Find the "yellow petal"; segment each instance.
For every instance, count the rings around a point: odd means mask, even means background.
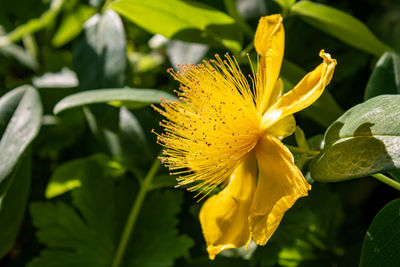
[[[231,177],[228,185],[222,191],[208,199],[201,208],[200,215],[200,220],[210,259],[214,259],[217,254],[226,249],[233,248],[237,248],[248,244],[251,239],[248,221],[249,212],[254,193],[257,167],[254,154],[250,153],[238,166]]]
[[[254,199],[251,206],[249,220],[251,234],[254,241],[260,245],[265,245],[277,228],[284,214],[295,202],[299,198],[307,195],[311,187],[307,182],[300,171],[294,163],[292,154],[279,140],[270,135],[267,135],[260,140],[255,149],[259,172],[258,181]]]
[[[284,138],[293,134],[296,128],[296,124],[295,119],[293,115],[287,115],[289,116],[284,117],[276,122],[266,129],[266,132],[280,139],[281,140]]]
[[[279,78],[276,82],[269,98],[269,103],[268,101],[267,109],[273,105],[282,97],[283,93],[284,87],[282,79]]]
[[[264,129],[281,118],[299,111],[309,106],[319,98],[331,80],[335,67],[337,63],[335,59],[332,59],[330,55],[321,50],[320,55],[323,59],[323,63],[318,66],[315,70],[309,73],[290,91],[281,97],[262,117],[262,126]]]
[[[282,22],[282,17],[278,14],[267,16],[260,19],[255,35],[254,45],[257,52],[261,58],[258,67],[256,81],[258,95],[257,96],[257,105],[261,114],[265,111],[269,102],[274,85],[278,77],[280,70],[284,52],[284,30]]]

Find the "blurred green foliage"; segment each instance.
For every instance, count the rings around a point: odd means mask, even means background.
[[[0,266],[15,266],[191,266],[397,266],[400,251],[399,192],[368,177],[379,172],[389,172],[383,180],[392,185],[399,181],[400,143],[400,57],[400,5],[395,1],[365,1],[225,0],[106,0],[20,0],[17,5],[11,1],[0,1],[0,160]],[[225,251],[214,261],[209,261],[198,218],[200,206],[189,192],[174,188],[175,180],[160,164],[157,157],[161,150],[151,129],[161,132],[158,125],[161,116],[148,106],[159,103],[161,98],[174,99],[173,92],[179,85],[165,71],[177,65],[195,63],[228,52],[234,54],[244,73],[252,73],[246,53],[254,64],[253,36],[259,17],[282,12],[286,32],[285,59],[280,73],[287,91],[319,63],[318,52],[323,48],[338,60],[338,65],[331,84],[317,102],[295,116],[299,127],[294,135],[284,140],[293,150],[296,162],[310,181],[347,181],[326,184],[315,182],[309,197],[300,199],[287,213],[277,231],[264,248],[251,243],[247,251],[242,248]],[[309,149],[322,152],[315,158],[300,152]],[[355,177],[364,179],[348,180]]]

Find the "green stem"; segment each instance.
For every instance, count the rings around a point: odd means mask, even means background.
[[[371,176],[380,181],[390,186],[399,191],[400,191],[400,183],[380,173],[376,173],[378,174],[372,174]]]
[[[321,152],[317,151],[311,150],[303,148],[296,147],[288,145],[284,145],[289,148],[290,151],[297,153],[303,154],[307,154],[312,156],[316,156]]]
[[[160,166],[159,158],[156,158],[142,183],[138,194],[133,204],[125,226],[112,264],[112,267],[116,267],[120,266],[129,240],[135,225],[136,221],[145,198],[147,194],[151,189],[151,185],[152,181],[158,170]]]

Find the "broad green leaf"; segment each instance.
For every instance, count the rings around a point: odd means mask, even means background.
[[[385,52],[381,57],[376,64],[374,69],[371,75],[366,88],[365,93],[364,99],[366,100],[379,95],[386,94],[400,94],[400,57],[399,53],[393,52]]]
[[[81,176],[81,186],[72,191],[72,206],[59,201],[53,202],[32,203],[31,210],[34,225],[38,228],[37,237],[46,247],[28,266],[33,267],[38,266],[42,267],[53,266],[65,267],[74,266],[108,267],[112,264],[125,222],[136,195],[137,185],[134,179],[128,178],[113,179],[106,174],[102,165],[95,161],[89,161],[84,169],[85,175]],[[182,195],[177,192],[165,191],[152,193],[146,198],[140,212],[128,246],[122,266],[136,266],[140,267],[153,266],[171,266],[174,259],[184,255],[192,245],[191,239],[178,233],[176,216],[180,210]]]
[[[370,31],[366,25],[354,17],[346,13],[335,8],[309,1],[299,1],[291,7],[291,14],[300,16],[302,18],[308,23],[317,28],[337,38],[350,45],[374,55],[379,56],[389,50],[393,50],[392,48],[386,45],[376,38],[374,34]]]
[[[110,158],[106,156],[101,154],[97,154],[89,157],[73,160],[60,165],[55,169],[51,176],[46,189],[45,194],[46,198],[50,199],[70,191],[76,188],[81,186],[81,182],[89,170],[87,168],[91,164],[88,162],[95,162],[102,166],[105,173],[111,177],[117,177],[121,175],[125,172],[125,169],[119,162],[111,160]]]
[[[54,108],[54,113],[57,114],[65,110],[86,105],[100,103],[107,103],[119,106],[126,106],[133,109],[140,108],[153,104],[159,103],[161,99],[171,100],[176,99],[171,95],[163,91],[152,89],[103,89],[99,90],[93,90],[81,92],[66,97],[59,101]]]
[[[327,127],[333,122],[340,116],[344,113],[341,107],[338,105],[333,97],[326,88],[324,92],[320,97],[320,98],[309,107],[299,113],[305,116],[310,118],[322,126]],[[282,69],[280,74],[286,83],[289,88],[285,88],[285,91],[292,88],[306,75],[307,75],[306,71],[301,68],[295,64],[287,60],[283,60]]]
[[[397,266],[399,262],[400,254],[399,246],[400,242],[400,199],[395,199],[380,210],[371,223],[365,237],[362,249],[360,261],[360,267],[391,266]]]
[[[73,57],[74,69],[78,76],[80,88],[85,89],[111,88],[123,86],[125,80],[126,58],[126,40],[125,33],[121,19],[113,10],[109,9],[102,14],[95,14],[85,23],[84,30],[74,43],[73,52]]]
[[[142,207],[142,212],[139,217],[138,222],[127,249],[130,253],[127,256],[124,266],[135,266],[146,267],[161,266],[173,266],[173,259],[183,255],[193,245],[193,241],[185,235],[179,235],[176,226],[178,221],[175,217],[180,210],[182,200],[182,196],[181,192],[167,190],[162,193],[158,191],[151,194]]]
[[[400,167],[400,95],[383,95],[371,99],[350,109],[329,127],[325,134],[324,139],[325,146],[321,153],[311,162],[310,171],[313,179],[317,181],[328,182],[338,181],[361,177],[380,172],[390,171]]]
[[[187,1],[171,0],[167,1],[161,0],[146,1],[138,0],[117,0],[110,7],[149,32],[161,34],[168,38],[192,42],[210,41],[210,39],[225,46],[235,53],[241,51],[241,32],[234,19],[226,14],[205,4],[193,1]]]
[[[41,126],[42,106],[39,95],[36,89],[30,86],[22,86],[11,91],[0,98],[0,131],[1,135],[0,146],[0,182],[10,175],[17,162],[27,147],[37,135]]]
[[[1,199],[0,208],[0,259],[11,250],[18,234],[21,223],[25,213],[26,202],[27,202],[29,192],[31,173],[31,164],[30,155],[24,155],[20,160],[15,169],[8,179],[10,179],[10,185],[4,198]]]
[[[85,21],[95,13],[95,9],[91,7],[84,5],[80,5],[64,16],[59,27],[53,37],[52,41],[52,45],[56,47],[60,47],[66,44],[72,40],[79,35],[83,28]]]

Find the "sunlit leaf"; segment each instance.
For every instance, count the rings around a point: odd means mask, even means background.
[[[30,86],[22,86],[11,91],[0,98],[0,132],[1,136],[0,145],[0,182],[10,175],[22,154],[38,133],[41,125],[42,107],[39,95],[36,89]]]
[[[64,16],[59,27],[53,37],[52,41],[52,45],[59,47],[65,45],[79,35],[83,28],[85,21],[95,13],[95,9],[85,5],[80,5]]]
[[[399,248],[400,240],[400,199],[395,199],[388,204],[382,209],[378,213],[373,220],[367,232],[364,240],[360,262],[360,267],[390,266],[395,266],[399,263],[400,252]]]
[[[376,64],[372,74],[369,79],[365,92],[365,100],[369,99],[376,96],[384,94],[400,94],[400,55],[395,52],[387,52],[383,54]]]
[[[311,162],[310,169],[313,180],[328,182],[329,181],[338,181],[361,177],[380,172],[390,171],[400,167],[400,95],[383,95],[371,99],[350,109],[329,127],[324,137],[325,146],[322,152]]]
[[[374,34],[370,31],[366,25],[354,17],[346,13],[335,8],[309,1],[299,1],[291,7],[291,14],[297,15],[304,19],[308,23],[321,30],[337,38],[350,45],[377,56],[379,56],[386,51],[393,49],[386,45],[376,38]]]
[[[241,33],[233,18],[222,12],[207,5],[193,1],[187,1],[171,0],[167,1],[161,0],[146,1],[136,0],[117,0],[111,6],[112,8],[127,18],[150,32],[161,34],[168,38],[192,42],[213,41],[222,44],[226,47],[235,52],[241,51]]]
[[[54,108],[54,113],[57,114],[62,111],[73,108],[87,105],[91,104],[102,103],[109,103],[118,106],[126,106],[130,108],[141,108],[147,106],[151,104],[159,103],[161,99],[171,100],[176,99],[171,95],[163,91],[152,89],[102,89],[100,90],[93,90],[81,92],[68,96],[61,100]]]
[[[105,173],[111,177],[116,177],[121,175],[125,172],[125,168],[119,163],[102,154],[97,154],[86,158],[82,158],[73,160],[60,165],[55,169],[51,176],[46,189],[45,194],[46,198],[53,198],[60,195],[70,191],[76,188],[81,186],[81,182],[86,174],[91,171],[86,168],[91,165],[90,162],[95,162],[100,165],[101,165]]]

